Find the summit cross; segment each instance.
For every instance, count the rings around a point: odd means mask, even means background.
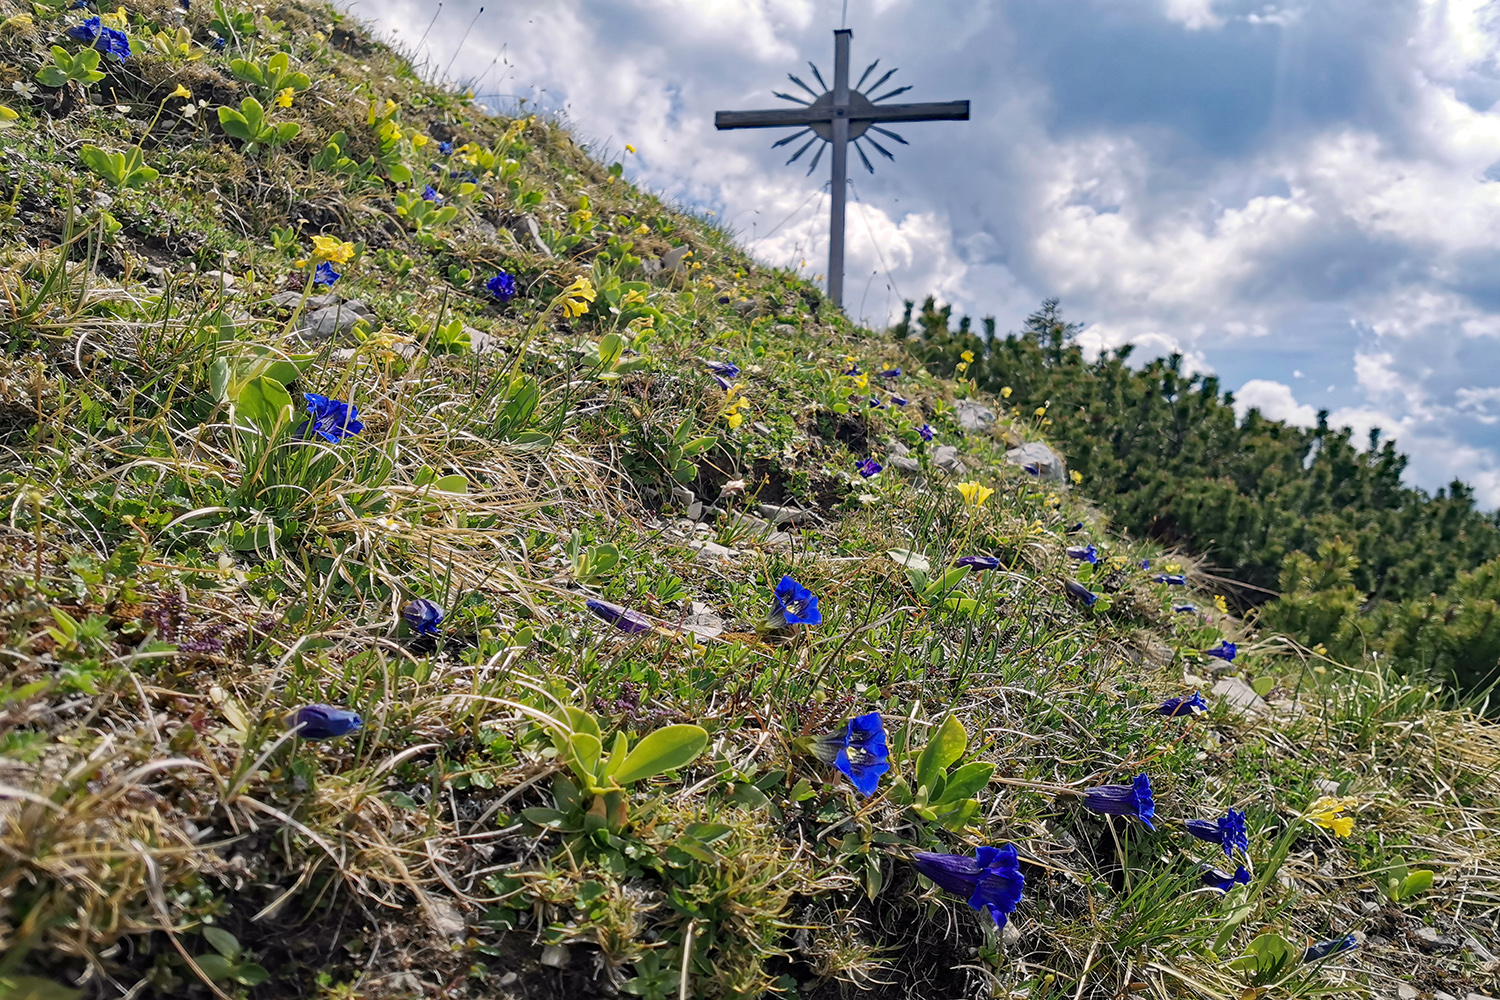
[[[716,129],[803,127],[802,131],[774,143],[780,147],[812,131],[813,136],[787,162],[792,163],[817,140],[832,146],[830,237],[827,295],[836,306],[842,307],[848,147],[851,143],[871,174],[874,168],[858,143],[861,138],[890,160],[895,158],[867,133],[873,131],[906,145],[904,138],[880,126],[889,123],[969,119],[968,100],[930,103],[881,104],[885,100],[912,88],[904,86],[872,99],[859,89],[880,61],[873,62],[852,88],[849,81],[851,29],[837,29],[835,34],[834,85],[828,88],[816,67],[809,63],[814,77],[826,90],[820,95],[793,74],[789,78],[813,96],[811,100],[778,92],[775,96],[803,105],[799,108],[716,112]],[[876,90],[896,72],[891,69],[867,89]],[[814,170],[823,152],[819,149],[808,172]]]

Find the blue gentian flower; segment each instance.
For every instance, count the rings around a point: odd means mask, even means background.
[[[1187,603],[1172,605],[1173,612],[1178,613],[1196,613],[1198,609],[1195,604]]]
[[[773,594],[775,606],[768,616],[768,623],[777,627],[795,624],[817,625],[823,621],[818,605],[818,598],[789,575],[784,575],[778,583]]]
[[[113,56],[117,61],[122,63],[131,56],[131,51],[128,37],[125,32],[112,28],[102,28],[96,47],[107,56]]]
[[[78,25],[66,29],[65,34],[74,39],[92,45],[98,38],[101,31],[101,20],[99,16],[93,16]]]
[[[1033,476],[1040,476],[1039,466],[1034,463],[1029,463],[1022,466],[1024,471]]]
[[[221,51],[226,47],[227,39],[221,36],[216,36],[212,44],[213,51]]]
[[[88,8],[89,4],[89,0],[75,0],[68,9],[71,10],[83,10]]]
[[[904,397],[896,395],[892,395],[891,399],[891,403],[899,407],[903,407],[908,405],[909,400]]]
[[[900,377],[902,373],[902,369],[898,367],[893,369],[883,370],[878,373],[881,377],[889,379],[895,379]]]
[[[179,4],[184,12],[189,12],[191,8],[191,0],[179,0]]]
[[[1154,803],[1149,775],[1139,774],[1130,785],[1106,785],[1088,789],[1084,794],[1084,804],[1086,808],[1099,813],[1124,816],[1141,820],[1148,829],[1154,830]]]
[[[1184,823],[1188,833],[1198,839],[1217,844],[1222,848],[1227,857],[1232,857],[1236,848],[1248,854],[1248,836],[1244,813],[1230,808],[1225,815],[1214,821],[1204,820],[1188,820]]]
[[[1087,547],[1073,546],[1067,547],[1065,551],[1070,558],[1092,564],[1097,564],[1099,560],[1099,554],[1096,546],[1091,542]]]
[[[1227,892],[1237,884],[1248,884],[1250,880],[1250,873],[1242,866],[1238,866],[1233,875],[1226,874],[1211,866],[1201,865],[1200,879],[1201,885],[1219,890],[1221,892]]]
[[[362,719],[357,713],[325,704],[312,704],[300,708],[289,714],[285,720],[287,728],[295,730],[300,737],[311,740],[332,739],[362,728]]]
[[[314,276],[315,284],[331,287],[341,276],[328,261],[323,261],[317,266]]]
[[[872,408],[884,408],[884,405],[878,397],[872,394],[868,398],[868,405]]]
[[[1152,577],[1153,582],[1160,584],[1164,584],[1180,586],[1185,586],[1187,582],[1185,575],[1177,574],[1157,574]]]
[[[866,796],[873,794],[883,773],[889,770],[888,749],[879,711],[865,714],[850,720],[842,731],[818,739],[812,745],[812,753],[825,763],[833,765],[848,777],[859,792]]]
[[[447,156],[452,153],[454,147],[452,141],[440,141],[438,145],[440,155]]]
[[[866,459],[857,464],[857,471],[863,478],[869,478],[878,474],[883,470],[883,466],[873,459]]]
[[[1001,563],[998,558],[979,555],[966,555],[955,560],[954,565],[958,567],[968,566],[977,571],[992,570],[998,569]]]
[[[1079,582],[1072,580],[1067,580],[1064,585],[1066,593],[1072,598],[1082,601],[1087,606],[1093,606],[1098,599],[1098,595],[1090,591]]]
[[[733,380],[741,375],[741,369],[734,363],[718,361],[704,361],[705,364],[713,374],[728,380]]]
[[[486,287],[492,296],[502,304],[507,303],[513,299],[517,293],[515,278],[502,270],[486,282]]]
[[[417,598],[408,603],[403,610],[403,617],[413,630],[419,634],[435,637],[439,635],[438,625],[444,620],[444,610],[429,599]]]
[[[1149,559],[1143,559],[1140,564],[1142,569],[1149,570],[1151,563]]]
[[[1084,522],[1078,522],[1065,529],[1065,534],[1074,534],[1082,532],[1085,528]]]
[[[711,373],[710,377],[718,386],[723,391],[728,392],[732,385],[731,381],[720,375]]]
[[[593,599],[586,600],[586,606],[593,614],[624,632],[632,634],[638,634],[654,630],[652,623],[639,613],[609,602]]]
[[[999,848],[979,846],[973,859],[959,855],[917,852],[912,860],[920,872],[945,891],[964,898],[973,909],[980,911],[988,910],[998,928],[1004,928],[1008,917],[1022,898],[1025,879],[1019,868],[1017,852],[1013,844],[1007,844]]]
[[[934,439],[934,432],[930,425],[924,423],[918,430],[919,435],[923,441],[930,442]]]
[[[1340,938],[1315,944],[1307,948],[1303,957],[1304,962],[1311,962],[1320,960],[1335,954],[1354,949],[1358,947],[1358,942],[1353,934],[1348,934]]]
[[[1200,692],[1195,691],[1188,697],[1175,697],[1167,699],[1155,712],[1170,717],[1190,716],[1202,712],[1206,712],[1210,709]]]
[[[422,199],[434,203],[440,201],[442,197],[435,188],[430,185],[426,185],[422,193]]]
[[[294,433],[305,438],[309,431],[317,434],[333,444],[348,436],[359,433],[365,426],[358,418],[357,409],[354,405],[314,393],[304,392],[306,407],[312,419],[301,423]]]
[[[1235,658],[1237,651],[1237,647],[1235,643],[1225,640],[1221,640],[1220,645],[1212,649],[1201,651],[1206,655],[1212,657],[1221,659],[1227,662],[1232,662]]]
[[[849,369],[845,370],[841,374],[845,376],[857,376],[861,374],[861,370],[857,364],[852,364]]]

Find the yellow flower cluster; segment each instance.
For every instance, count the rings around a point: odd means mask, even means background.
[[[318,235],[311,238],[314,245],[313,260],[318,261],[326,261],[337,264],[347,263],[354,256],[355,250],[354,245],[349,242],[342,242],[336,238]]]
[[[274,103],[277,107],[287,108],[292,106],[295,90],[290,87],[286,87],[277,92]]]
[[[1322,796],[1309,805],[1302,817],[1317,826],[1331,831],[1341,837],[1351,836],[1354,826],[1353,816],[1343,816],[1337,814],[1354,808],[1359,804],[1355,797]]]
[[[1221,595],[1214,595],[1214,604],[1217,610],[1222,614],[1227,614],[1229,613],[1226,599]]]
[[[977,482],[965,482],[956,484],[955,488],[962,496],[966,504],[976,508],[982,507],[994,492],[992,488],[985,487]]]
[[[741,411],[749,406],[749,400],[741,391],[739,385],[731,385],[726,394],[726,404],[721,414],[731,429],[737,429],[743,422],[745,418]]]
[[[961,361],[956,367],[956,372],[960,374],[964,373],[976,357],[972,351],[967,350],[961,353]]]
[[[1081,483],[1084,477],[1078,470],[1071,470],[1069,474],[1071,480],[1075,485]]]
[[[1011,396],[1013,391],[1011,387],[1007,386],[1003,386],[1001,390],[1002,397],[1007,399]]]
[[[596,292],[591,282],[586,278],[580,277],[564,290],[560,298],[564,316],[570,319],[583,315],[588,312],[590,303],[594,302],[596,298]]]

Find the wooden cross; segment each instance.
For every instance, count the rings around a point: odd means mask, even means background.
[[[883,105],[878,103],[912,88],[904,86],[872,99],[858,89],[879,63],[872,63],[852,89],[849,82],[851,29],[835,30],[834,85],[820,94],[792,74],[790,79],[814,96],[812,101],[779,92],[776,96],[804,105],[800,108],[716,112],[715,125],[720,130],[751,128],[804,127],[802,131],[778,141],[775,146],[787,144],[811,131],[814,135],[787,162],[793,162],[815,142],[822,141],[832,145],[830,240],[827,294],[836,306],[842,307],[847,153],[850,142],[872,174],[874,168],[857,142],[862,138],[890,160],[895,158],[866,133],[872,130],[907,145],[899,135],[881,127],[879,123],[911,122],[941,120],[969,120],[969,101]],[[890,70],[867,89],[874,91],[897,71]],[[808,171],[815,169],[823,151],[820,147]],[[810,64],[814,77],[826,88],[818,69]]]

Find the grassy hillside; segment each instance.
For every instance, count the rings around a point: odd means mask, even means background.
[[[1495,985],[1499,894],[1497,730],[1380,669],[1350,670],[1284,639],[1247,635],[1165,552],[1117,539],[1060,467],[1024,469],[1006,449],[1047,435],[1047,413],[1016,416],[963,380],[932,375],[890,340],[853,327],[796,277],[756,266],[722,233],[640,191],[547,120],[490,118],[463,96],[429,86],[346,15],[322,6],[147,3],[109,14],[0,0],[1,165],[0,340],[0,997],[1015,997],[1393,995],[1397,981],[1459,997]],[[1189,837],[1184,822],[1244,813],[1244,848]],[[1166,716],[1160,706],[1197,690],[1207,711]],[[1141,819],[1140,775],[1153,789],[1154,829]],[[1204,861],[1223,870],[1228,892],[1204,884]]]

